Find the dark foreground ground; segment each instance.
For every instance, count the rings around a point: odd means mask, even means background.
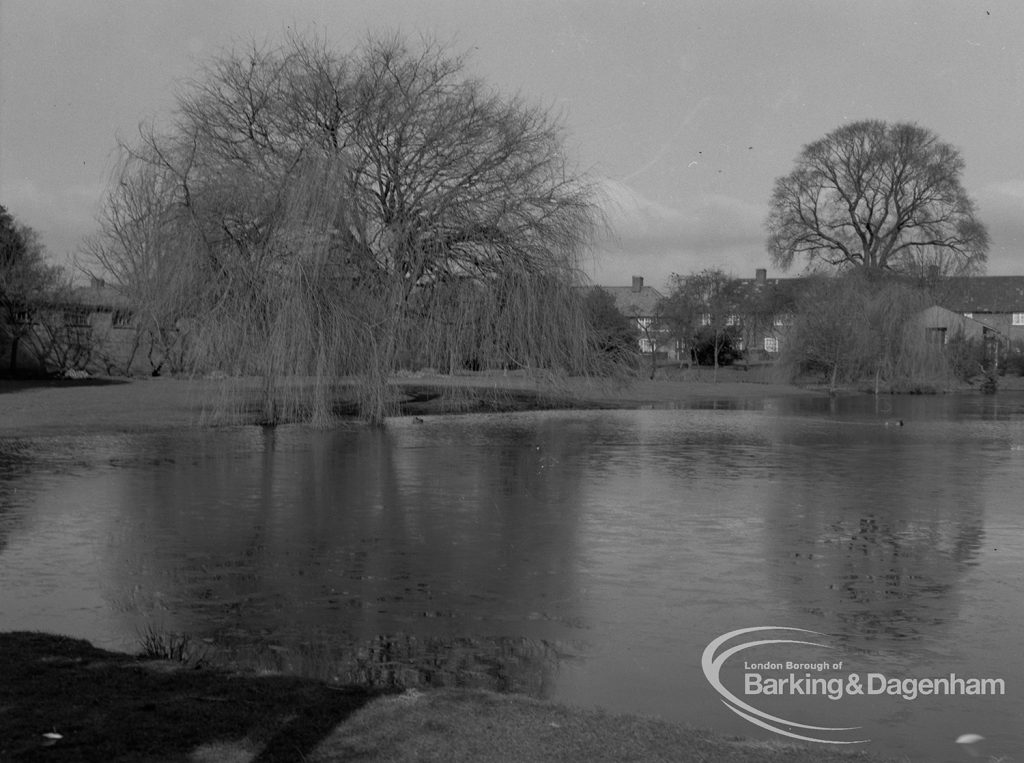
[[[274,675],[243,674],[103,651],[82,640],[37,633],[0,633],[0,760],[7,761],[535,761],[713,761],[751,763],[880,761],[869,755],[727,738],[654,720],[579,710],[526,698],[478,691],[443,690],[404,693],[331,686],[314,680]]]
[[[258,761],[301,761],[333,728],[380,693],[357,688],[339,689],[324,684],[281,676],[234,675],[206,669],[188,669],[176,664],[105,651],[79,640],[45,634],[18,632],[0,635],[0,760],[114,761],[119,760],[188,761],[193,752],[212,742],[248,739],[259,748]],[[61,735],[55,740],[43,736],[48,733]]]

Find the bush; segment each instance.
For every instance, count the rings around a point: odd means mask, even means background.
[[[698,365],[705,366],[713,366],[715,362],[715,355],[716,333],[711,327],[701,327],[694,338],[693,355]],[[731,365],[734,361],[741,358],[742,354],[738,347],[738,333],[734,327],[728,327],[724,332],[717,334],[718,350],[718,366],[724,366]]]
[[[599,287],[595,287],[588,290],[584,299],[584,309],[588,324],[593,333],[595,342],[599,350],[605,353],[638,352],[638,333],[629,318],[619,310],[612,295],[607,291]]]
[[[955,334],[946,344],[944,350],[949,370],[953,377],[960,381],[966,381],[978,375],[986,367],[984,346],[980,342],[966,338],[961,334]]]
[[[1011,342],[1006,354],[1002,367],[1006,375],[1024,376],[1024,340],[1017,339]]]
[[[141,655],[148,658],[178,662],[188,665],[198,666],[204,662],[206,655],[205,645],[197,644],[189,635],[173,633],[161,630],[150,624],[139,634],[139,643]]]

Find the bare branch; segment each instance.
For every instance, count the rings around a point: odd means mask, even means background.
[[[591,186],[564,163],[562,125],[549,112],[495,92],[466,74],[464,60],[432,42],[413,47],[400,38],[372,39],[354,53],[339,56],[320,41],[291,36],[279,47],[252,47],[217,58],[204,68],[180,99],[172,128],[163,136],[150,132],[129,149],[108,198],[104,231],[92,248],[95,258],[159,327],[189,325],[196,365],[264,376],[271,398],[280,380],[312,374],[319,390],[345,374],[362,379],[368,418],[383,418],[386,380],[399,364],[489,365],[581,371],[595,358],[576,284],[581,283],[579,260],[599,221]],[[268,419],[281,414],[270,404]]]
[[[768,246],[774,264],[787,270],[799,256],[811,265],[820,262],[835,266],[908,273],[922,267],[942,267],[944,272],[963,273],[979,269],[986,260],[989,236],[975,216],[975,206],[960,184],[964,163],[956,149],[940,141],[935,134],[914,124],[865,121],[843,126],[803,149],[791,174],[776,180],[770,204]]]

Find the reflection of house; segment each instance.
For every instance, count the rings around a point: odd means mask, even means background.
[[[640,336],[639,343],[641,351],[647,353],[656,350],[659,343],[660,328],[655,325],[655,317],[657,313],[657,306],[663,295],[653,287],[645,286],[643,276],[633,276],[631,286],[606,286],[600,287],[614,298],[617,309],[634,323]]]

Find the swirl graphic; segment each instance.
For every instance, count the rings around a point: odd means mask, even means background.
[[[798,628],[775,626],[761,626],[735,630],[724,634],[710,642],[702,654],[702,669],[708,681],[723,698],[722,702],[729,709],[752,724],[784,736],[804,741],[832,744],[860,744],[871,740],[846,741],[809,736],[780,728],[778,724],[811,732],[831,732],[852,731],[861,727],[833,727],[817,726],[790,721],[764,712],[739,699],[722,684],[720,677],[721,668],[730,657],[742,651],[753,647],[776,644],[797,644],[829,649],[833,647],[811,641],[792,639],[773,639],[745,642],[727,649],[716,656],[719,647],[735,637],[757,632],[770,631],[786,631],[821,636],[826,634]]]

